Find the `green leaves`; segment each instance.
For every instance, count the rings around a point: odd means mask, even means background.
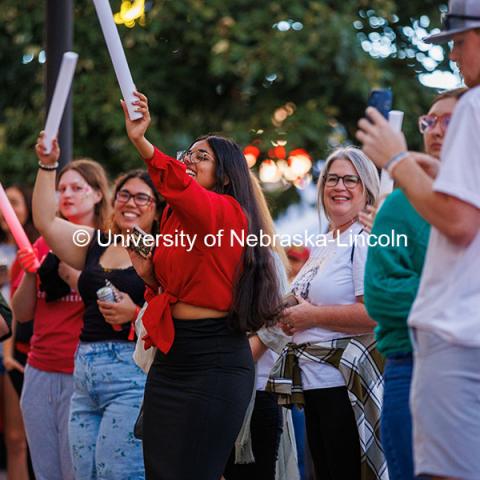
[[[368,35],[383,28],[371,26],[365,12],[374,11],[376,16],[392,20],[396,14],[399,21],[388,23],[397,34],[395,44],[407,41],[399,29],[422,15],[429,14],[435,24],[440,2],[432,0],[416,3],[405,0],[345,1],[237,0],[154,0],[152,9],[146,14],[146,27],[119,28],[136,86],[149,97],[153,121],[149,134],[151,139],[172,154],[183,149],[196,136],[211,131],[223,132],[244,145],[256,138],[265,152],[279,136],[288,141],[288,149],[305,148],[315,158],[323,158],[329,148],[329,138],[337,133],[332,125],[338,124],[345,129],[352,141],[357,120],[363,114],[369,89],[373,86],[393,86],[396,108],[406,110],[405,126],[411,147],[419,147],[420,139],[416,131],[416,116],[427,108],[432,93],[421,86],[416,79],[411,60],[394,58],[374,59],[362,49],[359,34]],[[23,1],[20,9],[16,0],[3,0],[0,12],[0,49],[2,66],[0,107],[0,175],[3,181],[32,179],[35,172],[33,143],[44,122],[43,89],[44,64],[39,63],[39,53],[43,48],[44,2]],[[74,156],[89,156],[103,163],[112,176],[141,163],[126,138],[119,100],[121,95],[93,6],[88,2],[76,2],[74,49],[80,56],[74,83]],[[290,102],[295,106],[294,112],[281,122],[273,121],[275,110]],[[114,11],[119,10],[120,0],[111,0]],[[32,61],[21,63],[26,54],[33,54]],[[362,21],[360,30],[352,25],[357,21]],[[262,135],[252,135],[252,131],[264,130]],[[361,9],[366,17],[358,16]]]

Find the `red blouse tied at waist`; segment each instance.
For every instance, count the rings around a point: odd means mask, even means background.
[[[174,329],[170,306],[178,301],[197,306],[222,311],[229,311],[232,304],[235,280],[241,268],[242,256],[244,249],[243,241],[248,232],[248,222],[246,216],[238,202],[229,195],[215,193],[204,188],[185,172],[187,166],[155,149],[153,157],[146,161],[149,175],[159,192],[165,199],[169,208],[165,208],[153,261],[156,278],[162,287],[162,293],[157,293],[148,288],[145,297],[149,303],[142,320],[148,335],[144,337],[146,349],[155,344],[164,354],[170,350],[174,339]]]

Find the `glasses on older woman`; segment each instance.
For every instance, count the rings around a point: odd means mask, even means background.
[[[420,133],[423,134],[427,133],[434,129],[438,122],[443,132],[445,132],[447,129],[451,119],[451,114],[446,114],[439,116],[432,114],[430,115],[423,115],[419,117],[418,121],[418,125]]]
[[[351,189],[355,188],[361,181],[360,177],[356,175],[351,174],[342,176],[335,174],[326,174],[324,177],[325,185],[329,187],[336,187],[341,179],[346,188]]]

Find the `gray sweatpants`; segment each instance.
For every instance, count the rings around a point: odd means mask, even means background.
[[[27,364],[25,372],[21,401],[21,408],[35,475],[37,480],[74,480],[73,470],[68,439],[68,423],[71,397],[73,392],[73,375],[67,374],[41,371]]]

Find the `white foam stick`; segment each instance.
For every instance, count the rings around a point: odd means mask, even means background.
[[[46,149],[46,153],[50,153],[52,146],[52,140],[57,136],[60,124],[68,97],[78,57],[77,53],[71,52],[65,52],[62,61],[59,73],[57,79],[53,96],[49,109],[44,132],[45,130],[44,144]]]
[[[382,169],[380,183],[380,197],[387,195],[393,191],[394,180],[393,180],[385,169]],[[399,132],[402,130],[402,126],[404,114],[404,112],[396,110],[389,111],[389,123],[393,129]]]
[[[400,132],[402,129],[403,120],[404,116],[404,112],[403,111],[395,110],[391,110],[389,113],[389,123],[395,131]]]
[[[100,22],[103,33],[121,91],[126,104],[130,120],[136,120],[144,117],[141,113],[135,111],[135,107],[132,103],[138,100],[133,94],[136,89],[132,77],[121,41],[118,31],[113,19],[113,13],[110,5],[109,0],[93,0],[94,5]]]

